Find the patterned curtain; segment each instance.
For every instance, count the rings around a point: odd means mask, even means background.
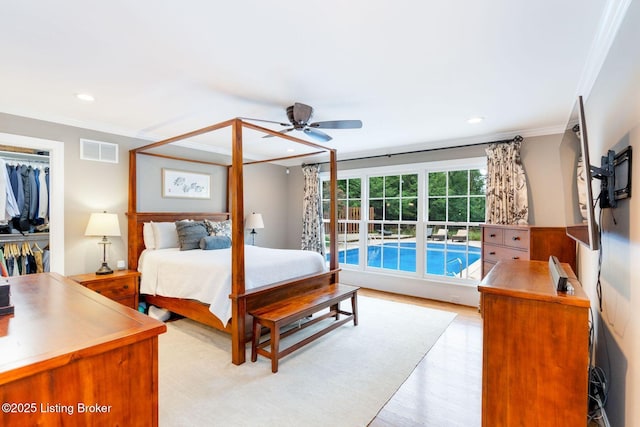
[[[528,224],[528,198],[526,176],[521,162],[520,153],[521,137],[511,142],[490,144],[486,150],[487,158],[487,192],[486,197],[487,223],[494,224]]]
[[[322,221],[322,205],[319,174],[320,165],[306,165],[302,167],[304,178],[303,219],[303,224],[301,244],[301,249],[315,251],[324,255],[324,241]]]

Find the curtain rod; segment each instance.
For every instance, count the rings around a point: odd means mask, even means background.
[[[427,149],[404,152],[369,156],[339,160],[337,162],[343,162],[361,160],[365,160],[369,159],[386,157],[390,158],[393,156],[398,156],[410,154],[415,154],[428,152],[445,150],[463,148],[482,145],[497,144],[515,142],[519,142],[523,141],[523,136],[517,135],[511,139],[477,143],[471,144],[461,145],[449,147],[442,147]],[[319,164],[325,164],[329,162],[324,162]]]

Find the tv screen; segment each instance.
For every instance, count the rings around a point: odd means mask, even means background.
[[[560,156],[562,171],[564,194],[564,210],[566,222],[566,234],[591,250],[597,250],[599,246],[598,235],[598,226],[595,219],[593,194],[592,189],[592,176],[589,157],[587,129],[582,96],[576,102],[562,138],[560,146]]]

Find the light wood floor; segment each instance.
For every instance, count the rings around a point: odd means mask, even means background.
[[[429,426],[446,427],[450,426],[477,427],[481,426],[481,381],[482,359],[482,330],[480,313],[475,308],[364,289],[360,289],[360,294],[454,312],[458,314],[451,324],[405,382],[371,422],[369,427],[408,427]]]

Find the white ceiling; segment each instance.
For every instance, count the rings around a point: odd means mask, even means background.
[[[521,136],[531,136],[562,131],[576,96],[588,90],[606,52],[601,39],[612,32],[606,19],[615,0],[572,0],[344,1],[299,1],[116,0],[99,2],[82,0],[41,1],[25,0],[0,2],[0,112],[19,115],[152,140],[160,140],[235,117],[252,117],[286,122],[285,107],[299,101],[315,107],[314,120],[361,119],[365,125],[359,130],[326,130],[334,139],[327,145],[337,148],[340,158],[433,148]],[[77,100],[75,94],[86,92],[96,97],[92,104]],[[466,120],[474,115],[486,117],[480,124],[470,125]],[[260,140],[265,146],[274,138]],[[279,125],[264,125],[279,131]]]

